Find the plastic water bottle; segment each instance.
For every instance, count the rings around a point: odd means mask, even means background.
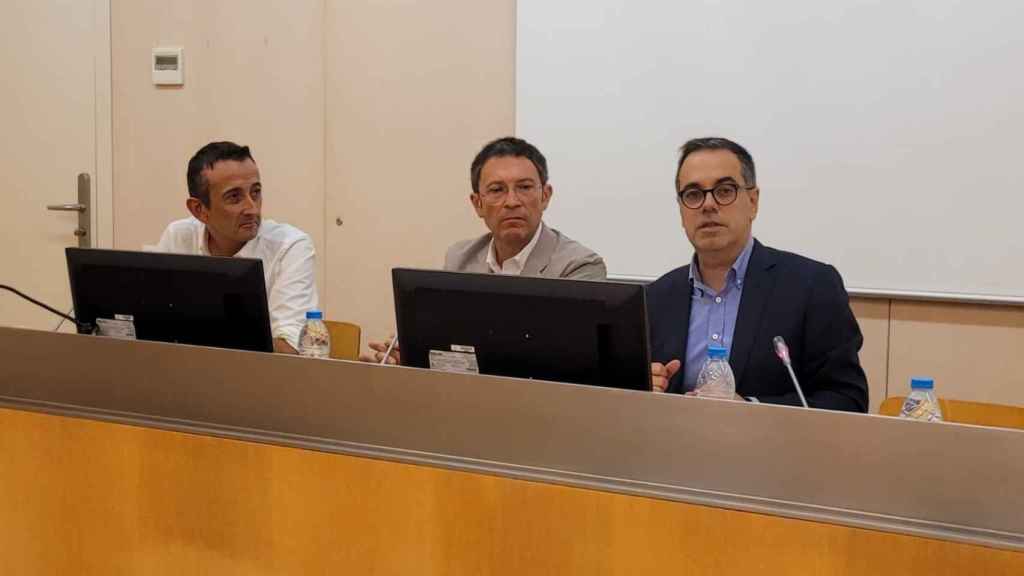
[[[718,344],[713,344],[708,347],[707,356],[698,377],[695,389],[698,396],[734,400],[736,391],[735,379],[727,359],[728,349]]]
[[[911,378],[911,393],[905,400],[900,413],[900,417],[931,422],[943,420],[941,408],[933,391],[934,383],[932,378]]]
[[[299,354],[306,357],[323,358],[330,358],[330,335],[326,325],[322,319],[322,313],[318,310],[311,310],[306,313],[306,321],[300,333],[299,342]]]

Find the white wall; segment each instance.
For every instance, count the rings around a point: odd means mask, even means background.
[[[691,251],[680,229],[673,187],[676,150],[688,138],[712,135],[731,137],[748,147],[758,164],[762,208],[754,232],[764,242],[836,264],[851,289],[893,292],[973,294],[1024,299],[1024,267],[1015,265],[1024,251],[1024,237],[1017,233],[1024,197],[1018,190],[1019,135],[1024,129],[1024,78],[1020,73],[1024,40],[1018,29],[1024,6],[1002,0],[970,2],[899,0],[889,2],[792,0],[769,2],[746,0],[665,2],[625,0],[520,0],[518,8],[517,133],[536,141],[548,154],[555,183],[563,182],[561,200],[552,207],[549,219],[605,256],[612,274],[655,277],[689,260]]]

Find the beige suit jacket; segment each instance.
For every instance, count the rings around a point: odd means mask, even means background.
[[[540,237],[525,264],[522,272],[523,276],[533,276],[590,280],[605,280],[607,273],[605,264],[602,258],[592,250],[543,224]],[[458,242],[448,249],[445,260],[444,270],[463,272],[491,273],[486,260],[492,236],[489,232],[478,238]]]

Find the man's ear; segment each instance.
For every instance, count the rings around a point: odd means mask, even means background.
[[[749,195],[750,197],[753,210],[752,213],[751,220],[755,219],[758,213],[759,203],[759,187],[756,187],[749,191]]]
[[[478,193],[471,193],[469,197],[472,204],[478,216],[482,218],[484,216],[482,200]]]
[[[541,200],[541,208],[542,212],[547,208],[551,197],[553,194],[553,188],[551,184],[547,183],[542,187]]]
[[[186,202],[186,206],[191,215],[203,223],[206,224],[208,220],[208,208],[198,199],[193,197],[189,197]]]

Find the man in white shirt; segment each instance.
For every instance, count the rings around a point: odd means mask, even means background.
[[[261,219],[262,189],[259,172],[248,147],[229,142],[213,142],[202,147],[188,163],[187,180],[189,196],[185,204],[192,217],[170,223],[157,245],[157,251],[186,254],[255,258],[263,261],[274,348],[276,352],[296,354],[300,330],[304,324],[306,311],[318,308],[318,297],[315,281],[315,248],[309,235],[292,226]]]

